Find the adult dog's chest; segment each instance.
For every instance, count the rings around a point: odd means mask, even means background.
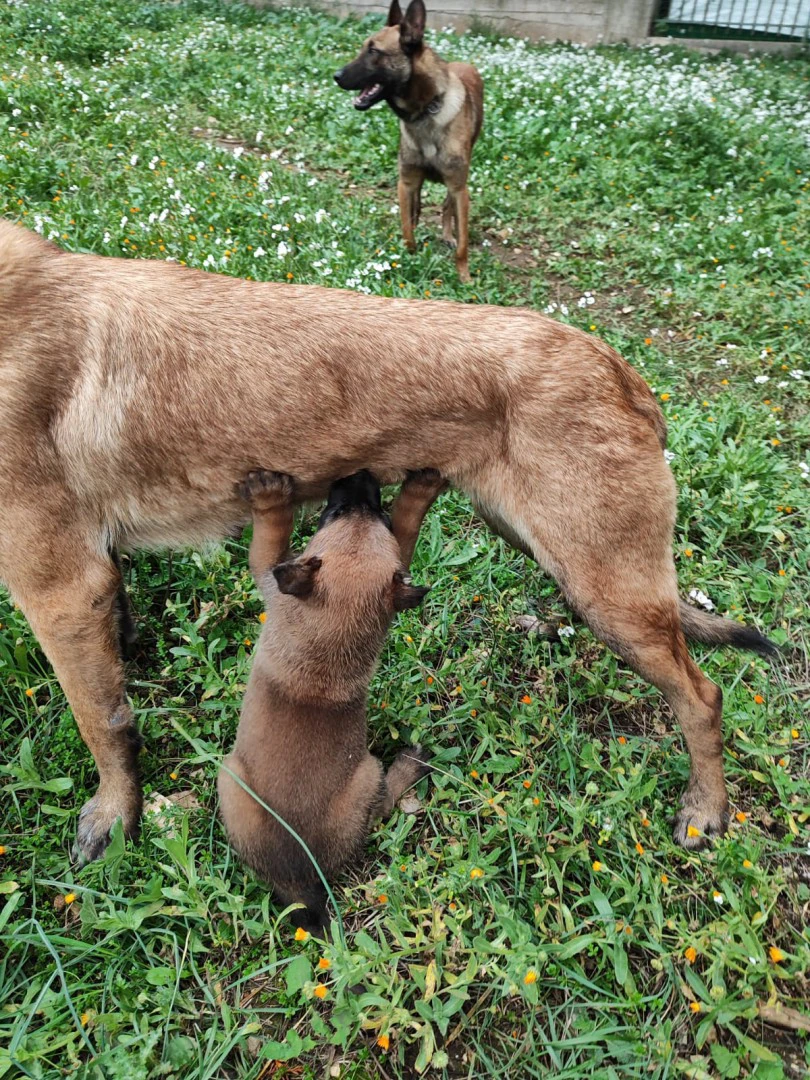
[[[400,148],[399,153],[401,165],[423,168],[429,174],[435,174],[436,178],[441,178],[457,161],[460,148],[456,130],[462,117],[465,95],[464,87],[459,80],[453,80],[441,100],[437,101],[435,107],[429,107],[420,118],[412,122],[400,120]]]

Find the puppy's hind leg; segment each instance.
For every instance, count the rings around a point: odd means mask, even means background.
[[[406,790],[414,785],[431,771],[430,760],[430,754],[419,745],[415,745],[407,750],[403,751],[397,756],[385,775],[385,794],[381,809],[381,816],[386,817],[391,814],[395,805]]]

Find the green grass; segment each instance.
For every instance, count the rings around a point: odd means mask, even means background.
[[[241,3],[19,0],[0,11],[0,211],[75,250],[174,259],[236,275],[343,286],[376,293],[538,306],[605,338],[644,373],[664,404],[680,498],[675,550],[683,593],[700,588],[722,612],[747,619],[798,651],[779,668],[731,651],[696,649],[702,668],[725,688],[726,767],[736,818],[728,835],[699,857],[672,845],[669,821],[688,773],[681,737],[660,697],[582,629],[551,643],[515,629],[514,618],[529,613],[570,621],[553,583],[484,529],[458,494],[445,495],[424,528],[415,575],[434,586],[423,610],[401,617],[392,630],[369,700],[373,749],[385,758],[416,738],[433,750],[439,771],[420,786],[421,812],[396,815],[374,833],[365,862],[336,886],[349,944],[323,951],[298,941],[262,889],[229,854],[216,814],[215,771],[234,734],[260,608],[240,541],[207,554],[135,555],[126,568],[143,635],[128,683],[147,742],[142,761],[147,793],[183,799],[147,819],[137,844],[115,838],[105,861],[75,872],[67,859],[79,805],[94,791],[95,774],[59,687],[20,612],[0,596],[0,717],[4,745],[0,875],[0,1076],[105,1078],[406,1077],[425,1070],[450,1077],[800,1077],[810,1061],[807,1035],[764,1022],[760,1005],[805,1008],[810,992],[808,613],[810,171],[807,62],[697,56],[673,49],[534,47],[489,37],[433,35],[444,56],[475,61],[485,75],[487,116],[472,168],[472,285],[462,287],[438,235],[439,189],[430,194],[415,256],[404,254],[395,217],[396,120],[381,108],[360,116],[330,79],[369,28],[306,11],[258,11]]]

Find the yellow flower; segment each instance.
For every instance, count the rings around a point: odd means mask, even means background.
[[[178,779],[178,772],[174,771],[170,773],[170,777],[173,781]]]
[[[665,874],[661,874],[660,879],[663,884],[666,885],[669,883],[669,879],[667,875]]]
[[[600,861],[596,860],[592,864],[592,870],[595,872],[599,872],[603,869],[603,865]]]
[[[747,859],[744,859],[742,864],[743,868],[748,869],[749,869],[753,868],[753,864],[751,860]]]
[[[244,639],[244,645],[249,648],[252,644],[252,643],[251,639],[247,638]]]
[[[30,698],[34,696],[35,692],[33,688],[27,688],[25,692],[26,696]]]
[[[388,1034],[381,1034],[376,1041],[377,1045],[384,1051],[388,1051],[390,1044],[390,1039]]]
[[[800,734],[798,729],[793,728],[792,730],[791,728],[791,737],[795,740],[799,738]]]
[[[307,940],[310,936],[308,932],[301,927],[298,927],[295,932],[294,939],[299,942],[303,942]]]
[[[696,950],[693,946],[689,946],[685,951],[684,955],[688,963],[693,964],[697,958],[697,954]]]
[[[483,869],[475,867],[470,870],[470,878],[474,880],[483,877],[484,873]]]
[[[331,966],[331,961],[325,957],[321,957],[318,962],[318,968],[321,970],[328,970]]]
[[[684,555],[687,557],[691,558],[693,554],[693,550],[691,548],[688,548],[684,549]]]
[[[64,899],[65,904],[69,905],[76,901],[76,894],[71,892],[72,893],[65,894]]]
[[[785,954],[778,947],[772,946],[769,949],[769,954],[771,961],[775,964],[782,962],[785,958]]]
[[[263,624],[267,621],[267,616],[266,612],[261,612],[258,617],[258,621]]]
[[[86,1026],[90,1019],[90,1014],[84,1011],[80,1016],[80,1022],[82,1026]]]
[[[324,1000],[327,996],[328,992],[328,988],[323,984],[318,984],[315,988],[314,993],[320,1000]]]
[[[474,769],[469,772],[472,779],[479,779],[479,774],[477,770]]]
[[[702,1010],[702,1004],[699,1002],[690,1002],[690,1010],[694,1013],[700,1013]]]
[[[529,985],[534,984],[537,980],[537,974],[535,970],[529,969],[524,977],[524,984]]]
[[[699,829],[692,825],[688,825],[687,832],[688,837],[693,838],[700,837],[701,833]]]
[[[670,394],[668,393],[662,393],[661,395],[661,399],[662,401],[666,401],[670,400]]]
[[[781,444],[781,440],[777,438],[773,438],[771,441],[772,446],[776,447],[777,446]]]

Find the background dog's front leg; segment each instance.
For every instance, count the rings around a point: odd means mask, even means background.
[[[63,531],[56,539],[48,524],[41,530],[31,530],[24,565],[16,565],[6,576],[11,592],[26,616],[56,674],[69,703],[83,739],[93,755],[99,774],[99,790],[81,809],[74,855],[81,862],[99,857],[108,845],[110,829],[119,817],[128,836],[137,833],[142,802],[136,759],[142,742],[124,695],[124,674],[117,641],[117,600],[121,577],[112,561],[87,548],[83,538]]]
[[[250,505],[253,516],[253,536],[249,552],[249,566],[259,587],[267,571],[282,561],[287,553],[294,522],[294,484],[292,478],[286,474],[257,470],[248,474],[240,486],[240,494]]]
[[[394,503],[391,513],[391,524],[393,533],[399,544],[403,564],[407,569],[410,565],[422,523],[427,512],[439,494],[448,487],[448,483],[437,470],[427,469],[419,471],[409,472]]]
[[[407,249],[412,252],[416,249],[414,231],[419,219],[421,206],[421,190],[424,180],[424,175],[421,170],[408,167],[401,167],[398,185],[398,194],[402,232]]]

